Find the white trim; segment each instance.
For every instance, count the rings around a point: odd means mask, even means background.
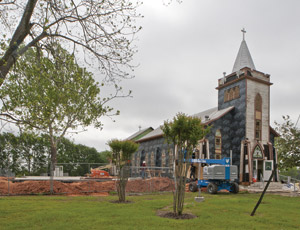
[[[207,139],[206,141],[207,155],[207,159],[210,159],[209,146],[209,142]]]
[[[244,181],[243,180],[243,170],[244,164],[243,166],[244,158],[244,147],[245,141],[243,140],[241,141],[241,145],[240,160],[240,182]]]

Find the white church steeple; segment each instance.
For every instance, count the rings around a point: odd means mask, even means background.
[[[243,30],[241,30],[243,34],[243,39],[239,49],[237,57],[234,64],[232,72],[236,72],[245,67],[248,67],[255,70],[254,62],[253,61],[250,53],[245,40],[245,34],[246,32],[244,28]]]

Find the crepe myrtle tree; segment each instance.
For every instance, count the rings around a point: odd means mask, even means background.
[[[73,48],[78,51],[84,52],[85,56],[85,60],[97,60],[99,69],[109,79],[122,78],[126,77],[133,67],[130,63],[134,54],[136,53],[136,48],[133,43],[136,34],[141,28],[136,25],[136,19],[142,16],[136,10],[142,4],[138,1],[122,0],[0,0],[0,29],[1,33],[0,44],[0,87],[16,61],[22,55],[31,47],[37,46],[42,47],[46,44],[53,38],[59,39],[64,45],[64,47]]]
[[[118,176],[117,191],[119,199],[119,202],[125,202],[125,193],[126,187],[130,173],[130,160],[132,156],[133,153],[137,151],[139,145],[134,142],[130,140],[123,140],[113,139],[108,142],[108,144],[111,150],[110,155],[113,165],[114,163],[118,172]]]
[[[119,113],[112,111],[114,110],[105,104],[112,99],[118,97],[118,87],[116,94],[100,99],[100,85],[93,78],[92,74],[76,64],[74,56],[70,54],[55,42],[46,57],[43,53],[38,53],[37,49],[29,49],[24,56],[20,57],[0,90],[0,98],[2,102],[2,107],[0,111],[0,117],[5,120],[16,123],[26,129],[32,130],[36,132],[48,134],[50,145],[50,153],[53,166],[57,163],[57,145],[68,132],[76,132],[85,130],[85,127],[92,125],[97,128],[103,128],[99,118],[106,115],[113,115]]]
[[[174,151],[175,155],[174,162],[174,168],[175,190],[173,196],[173,210],[174,214],[178,215],[182,215],[183,211],[184,198],[185,194],[185,188],[187,173],[189,168],[188,166],[190,163],[184,160],[191,158],[193,151],[200,140],[209,132],[210,128],[205,126],[201,123],[201,119],[194,117],[188,116],[183,113],[178,113],[173,119],[172,121],[165,121],[161,128],[168,143],[174,144]]]

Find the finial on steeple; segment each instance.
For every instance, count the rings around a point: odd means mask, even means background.
[[[244,27],[241,31],[243,34],[243,40],[245,40],[245,35],[246,31]]]

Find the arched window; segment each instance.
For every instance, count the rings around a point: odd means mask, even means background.
[[[229,95],[228,90],[225,90],[224,95],[224,102],[230,101],[229,100]]]
[[[161,167],[161,151],[159,147],[157,147],[156,152],[155,166],[157,167]]]
[[[239,92],[240,94],[239,89],[239,87],[237,86],[235,87],[234,88],[234,99],[238,98],[239,96]]]
[[[261,140],[262,121],[262,99],[260,94],[257,94],[255,98],[255,139]]]
[[[224,91],[224,102],[230,101],[240,97],[240,91],[239,86],[235,86],[235,87],[228,89]]]
[[[216,129],[215,138],[215,158],[217,159],[221,159],[222,145],[222,138],[220,129],[218,129],[217,131]]]
[[[142,150],[141,154],[140,163],[140,167],[142,164],[144,160],[145,162],[145,150]]]
[[[234,90],[231,88],[229,91],[229,100],[233,100],[234,98]]]

